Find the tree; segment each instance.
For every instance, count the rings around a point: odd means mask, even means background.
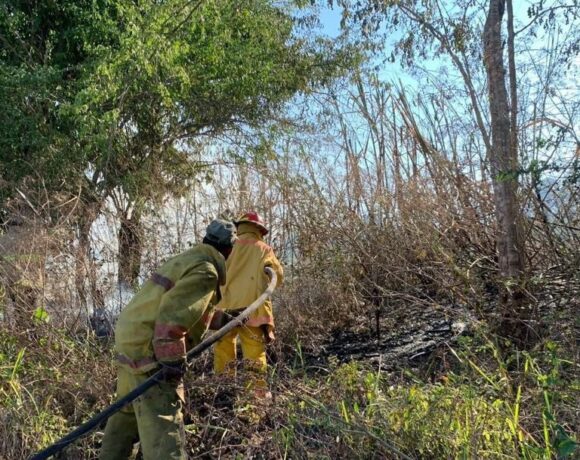
[[[237,2],[215,0],[202,2],[168,2],[159,6],[154,3],[131,12],[131,19],[137,25],[122,38],[120,48],[101,64],[82,96],[83,103],[74,107],[85,120],[82,140],[105,141],[104,150],[90,163],[106,195],[121,194],[124,198],[115,201],[121,222],[119,251],[121,259],[119,279],[133,284],[139,271],[139,219],[145,212],[148,203],[160,203],[167,194],[179,194],[187,188],[187,183],[204,169],[197,153],[204,147],[200,140],[231,130],[246,128],[255,129],[267,124],[290,97],[335,72],[335,56],[325,56],[294,37],[294,21],[288,13],[265,0],[248,0]]]
[[[502,22],[506,5],[506,0],[490,0],[483,36],[484,46],[484,56],[483,61],[487,72],[491,131],[491,139],[490,160],[498,229],[497,234],[497,243],[500,274],[504,283],[501,301],[503,306],[503,332],[524,339],[526,335],[526,327],[521,327],[523,320],[530,319],[527,308],[522,308],[522,276],[524,271],[523,248],[519,223],[521,219],[517,195],[519,165],[517,151],[517,97],[513,41],[514,37],[513,22],[513,12],[511,0],[507,0],[508,15],[508,52],[510,67],[511,111],[509,103],[505,79],[506,72],[503,57]]]
[[[268,0],[147,1],[136,4],[111,0],[104,2],[70,2],[61,0],[46,6],[35,4],[31,7],[17,3],[5,5],[0,22],[0,37],[15,51],[2,54],[0,74],[7,85],[0,95],[7,108],[4,118],[3,176],[18,166],[4,190],[7,195],[23,179],[43,181],[50,176],[47,186],[52,191],[79,193],[77,236],[80,242],[80,253],[89,258],[88,233],[94,221],[110,198],[120,220],[119,241],[119,280],[134,284],[139,273],[140,249],[140,220],[151,204],[160,204],[167,195],[178,195],[185,191],[190,180],[206,168],[198,155],[206,139],[229,130],[242,129],[256,130],[268,125],[289,98],[331,77],[337,70],[338,54],[324,52],[294,34],[295,21],[288,7]],[[33,26],[40,28],[46,42],[36,43],[36,34],[26,33]],[[28,40],[26,47],[18,46],[23,37]],[[33,50],[23,54],[16,51],[23,48]],[[29,55],[39,56],[32,64]],[[38,85],[39,75],[47,81]],[[78,284],[82,291],[82,274]]]

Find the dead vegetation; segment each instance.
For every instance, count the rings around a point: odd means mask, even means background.
[[[498,455],[535,458],[567,451],[578,428],[578,326],[577,319],[580,280],[575,265],[574,241],[558,234],[561,255],[557,264],[548,252],[547,233],[538,221],[528,223],[530,260],[537,261],[530,268],[526,290],[538,315],[531,327],[536,336],[529,351],[514,351],[490,329],[496,313],[497,269],[490,227],[481,225],[481,219],[489,215],[491,205],[487,188],[472,181],[459,182],[436,194],[430,181],[418,178],[408,183],[396,208],[397,219],[374,220],[339,203],[316,201],[313,193],[291,203],[292,214],[302,216],[287,222],[300,253],[284,288],[276,294],[279,339],[271,349],[273,404],[264,407],[245,397],[241,381],[228,383],[211,376],[208,355],[197,362],[188,377],[187,439],[191,458],[439,458],[463,455],[494,458]],[[2,406],[0,436],[0,451],[5,459],[20,459],[52,442],[111,401],[114,384],[110,342],[98,340],[88,326],[89,311],[80,310],[74,292],[56,288],[64,281],[51,272],[29,298],[8,296],[4,303],[0,356]],[[69,448],[63,458],[95,459],[102,433],[97,432]],[[62,250],[57,237],[51,245],[45,237],[28,241],[23,253],[41,253],[46,261]],[[34,235],[63,235],[49,226]],[[3,266],[5,275],[17,273],[12,264]],[[469,424],[461,424],[462,417],[471,417]]]

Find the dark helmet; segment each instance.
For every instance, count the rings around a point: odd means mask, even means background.
[[[236,227],[233,222],[221,219],[214,219],[209,225],[206,230],[205,239],[210,242],[222,246],[233,246],[237,238],[237,232]]]
[[[260,229],[262,236],[266,235],[269,231],[265,225],[264,221],[258,213],[254,211],[251,211],[244,214],[236,221],[233,222],[237,225],[244,223],[250,223],[256,226]]]

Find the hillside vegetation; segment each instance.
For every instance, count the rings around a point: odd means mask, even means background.
[[[267,239],[284,265],[285,283],[274,294],[277,340],[268,348],[270,403],[257,402],[244,388],[241,362],[238,380],[213,375],[210,351],[193,361],[186,375],[186,438],[189,458],[326,459],[562,459],[580,456],[580,314],[580,152],[578,80],[579,10],[573,1],[530,1],[527,11],[513,10],[512,0],[393,2],[363,1],[178,0],[129,2],[58,0],[47,2],[0,1],[0,459],[23,459],[53,443],[114,401],[115,375],[112,332],[117,314],[160,263],[199,242],[211,218],[260,211],[271,229]],[[69,446],[59,458],[96,460],[103,435],[103,426]]]

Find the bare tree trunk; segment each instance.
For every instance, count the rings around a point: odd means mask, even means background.
[[[505,68],[503,60],[502,38],[501,29],[506,0],[490,0],[488,15],[484,28],[484,63],[487,74],[491,122],[492,142],[490,157],[498,231],[496,238],[501,282],[503,287],[501,300],[502,306],[502,321],[501,332],[515,338],[525,340],[527,335],[525,321],[528,317],[527,310],[522,308],[523,297],[521,287],[521,278],[523,274],[523,249],[518,227],[519,211],[517,200],[518,176],[517,139],[516,127],[511,125],[510,110],[505,82]],[[512,94],[512,117],[516,112],[514,105],[517,101]],[[509,77],[515,81],[515,67]]]
[[[87,312],[89,295],[87,291],[86,281],[89,275],[91,262],[90,257],[90,231],[93,220],[89,216],[84,215],[79,217],[77,222],[78,240],[78,245],[75,257],[75,286],[81,308],[83,308]]]
[[[517,84],[516,76],[515,55],[514,42],[515,36],[513,24],[513,9],[512,0],[507,0],[507,12],[508,52],[509,79],[510,93],[510,118],[511,128],[510,145],[511,153],[517,160],[518,152],[518,134],[517,119],[518,107]]]
[[[91,252],[91,238],[90,236],[91,228],[99,212],[102,204],[97,201],[91,200],[89,196],[84,196],[83,205],[76,220],[76,225],[78,244],[75,256],[75,287],[79,300],[80,307],[87,312],[90,304],[97,308],[101,308],[103,303],[98,293],[97,280],[97,268]]]
[[[118,282],[134,287],[137,283],[141,267],[142,243],[142,238],[141,213],[133,206],[121,213],[120,220],[121,221],[118,236],[118,245],[119,249],[118,264]]]

